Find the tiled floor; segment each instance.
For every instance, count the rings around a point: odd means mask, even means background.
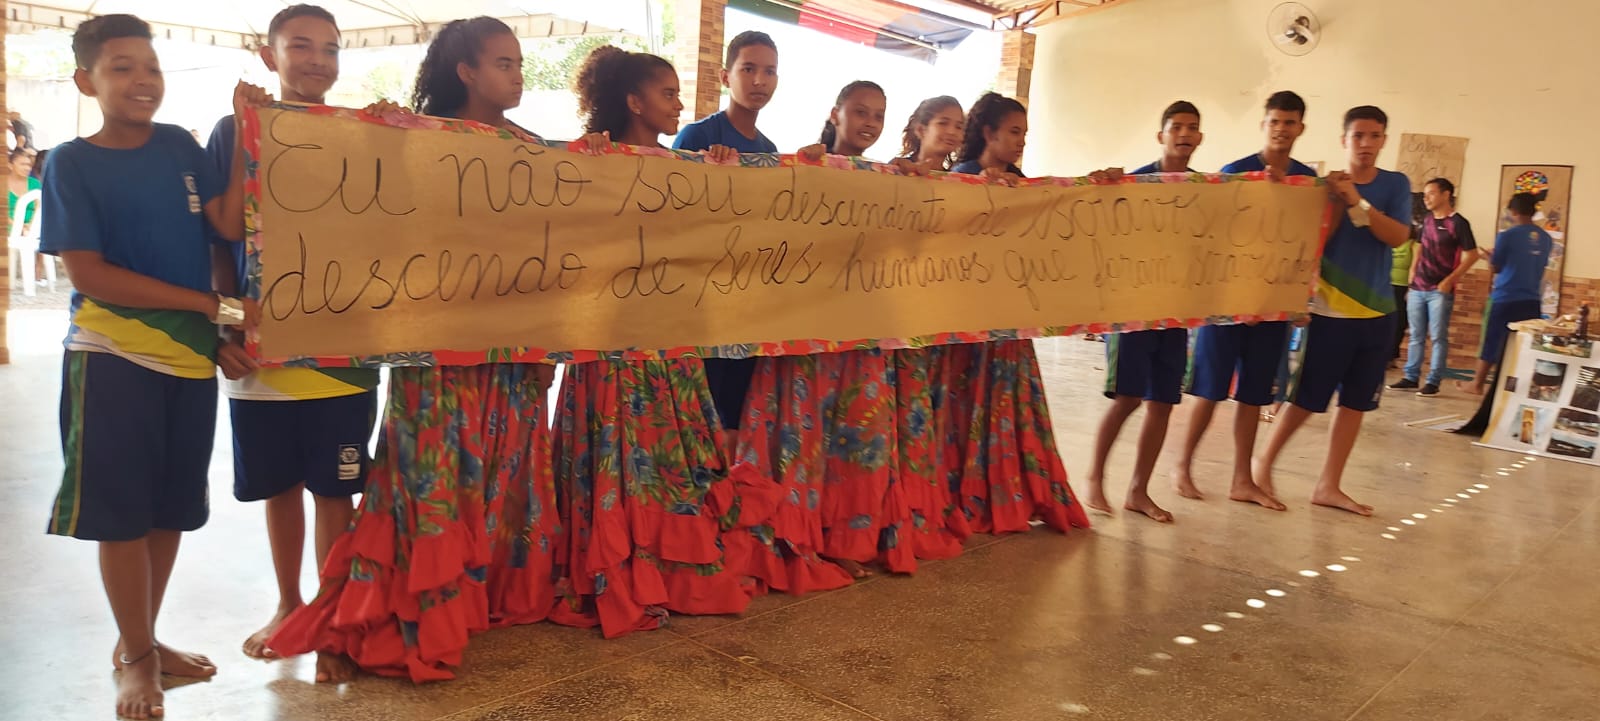
[[[259,509],[230,500],[227,443],[216,445],[213,522],[187,540],[160,629],[165,640],[211,653],[223,668],[217,679],[168,691],[169,719],[440,719],[1013,719],[1574,720],[1600,717],[1600,474],[1589,467],[1476,448],[1460,437],[1403,426],[1409,420],[1471,411],[1468,400],[1392,394],[1369,420],[1347,478],[1351,494],[1378,506],[1378,518],[1363,519],[1306,505],[1327,423],[1315,420],[1287,452],[1278,482],[1291,511],[1280,514],[1222,500],[1227,441],[1219,432],[1203,448],[1204,485],[1216,498],[1202,502],[1177,500],[1164,486],[1170,447],[1158,498],[1178,515],[1172,527],[1120,516],[1066,537],[1043,531],[999,539],[976,539],[963,558],[925,565],[915,577],[876,578],[835,594],[762,598],[743,618],[678,618],[669,629],[605,642],[595,632],[543,625],[490,632],[474,640],[459,680],[423,686],[367,676],[340,688],[313,685],[309,658],[263,664],[240,656],[238,643],[269,615],[275,599]],[[14,365],[0,368],[0,514],[4,624],[0,624],[0,719],[109,719],[112,624],[99,588],[93,546],[41,534],[60,465],[55,424],[60,314],[28,309],[12,314]],[[1101,345],[1074,338],[1039,342],[1061,443],[1074,478],[1080,478],[1100,411]],[[1114,456],[1112,489],[1120,491],[1131,463],[1132,425]]]

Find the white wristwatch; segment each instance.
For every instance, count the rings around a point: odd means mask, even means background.
[[[241,301],[236,298],[230,298],[217,295],[218,304],[215,324],[221,326],[233,326],[242,325],[245,319],[245,315]]]
[[[1356,227],[1368,227],[1370,224],[1370,212],[1373,206],[1363,197],[1358,203],[1349,209],[1347,215]]]

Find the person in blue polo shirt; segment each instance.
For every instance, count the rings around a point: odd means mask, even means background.
[[[1172,522],[1172,515],[1154,502],[1147,490],[1167,432],[1172,409],[1180,402],[1187,352],[1187,328],[1137,330],[1106,337],[1107,367],[1105,395],[1113,401],[1102,419],[1096,437],[1095,455],[1090,469],[1087,506],[1102,512],[1112,512],[1103,490],[1106,463],[1112,447],[1127,419],[1143,404],[1146,412],[1137,445],[1135,466],[1123,508],[1141,513],[1160,522]],[[1156,138],[1163,146],[1163,157],[1131,172],[1136,175],[1170,172],[1193,172],[1188,163],[1202,140],[1200,111],[1191,102],[1179,100],[1165,109]]]
[[[1195,453],[1219,403],[1231,397],[1239,404],[1234,419],[1234,467],[1229,496],[1232,500],[1255,503],[1276,510],[1286,509],[1271,492],[1257,485],[1250,468],[1262,409],[1274,400],[1274,387],[1290,329],[1287,321],[1207,326],[1196,331],[1187,392],[1194,396],[1184,443],[1174,474],[1175,491],[1181,496],[1194,499],[1203,498],[1191,475]],[[1269,172],[1273,175],[1316,176],[1314,169],[1290,157],[1296,141],[1304,131],[1305,101],[1293,91],[1278,91],[1267,99],[1261,128],[1265,136],[1265,149],[1223,166],[1223,173]]]
[[[1492,368],[1501,360],[1509,334],[1508,323],[1539,318],[1541,314],[1541,282],[1554,245],[1551,236],[1532,221],[1539,201],[1532,193],[1517,193],[1510,200],[1507,208],[1515,225],[1498,233],[1491,255],[1491,264],[1494,275],[1487,321],[1474,379],[1463,388],[1474,394],[1480,394]]]

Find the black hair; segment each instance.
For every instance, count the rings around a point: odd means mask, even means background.
[[[461,62],[475,68],[485,39],[501,33],[514,34],[511,28],[499,19],[485,16],[459,20],[448,22],[433,39],[418,70],[412,97],[413,111],[427,115],[449,117],[459,112],[467,103],[469,92],[456,71]]]
[[[592,50],[574,80],[574,90],[578,97],[580,115],[585,116],[585,133],[609,132],[615,140],[628,129],[630,113],[627,101],[628,95],[637,93],[646,80],[660,70],[675,72],[671,63],[663,58],[649,53],[627,51],[611,45],[604,45]]]
[[[78,26],[73,35],[72,46],[76,62],[79,68],[87,70],[92,68],[106,42],[123,38],[140,38],[148,40],[154,39],[149,24],[133,15],[127,14],[110,14],[95,17],[85,21]]]
[[[35,157],[34,165],[30,173],[30,177],[40,180],[42,183],[46,157],[50,150],[44,149],[38,151]]]
[[[1537,196],[1532,193],[1523,192],[1514,194],[1510,199],[1506,208],[1514,215],[1532,217],[1536,211],[1538,202]]]
[[[1361,120],[1374,120],[1387,129],[1388,117],[1385,112],[1376,106],[1365,105],[1352,108],[1345,113],[1343,127],[1347,133],[1352,123]]]
[[[923,100],[909,118],[902,135],[902,155],[908,157],[915,161],[921,150],[921,139],[917,133],[919,128],[930,123],[940,113],[952,107],[956,109],[959,114],[962,110],[959,101],[950,96],[939,96]],[[952,165],[948,157],[945,162],[946,167]]]
[[[842,108],[844,104],[852,94],[859,90],[873,90],[886,96],[882,87],[872,81],[856,80],[848,84],[841,90],[836,99],[834,109]],[[825,122],[818,141],[825,146],[827,152],[831,152],[837,138],[837,128],[830,116]]]
[[[1027,113],[1019,101],[993,92],[987,92],[974,103],[968,114],[963,143],[958,155],[959,162],[979,159],[986,148],[987,142],[984,136],[984,130],[998,130],[1003,119],[1011,113]]]
[[[10,151],[8,157],[8,161],[14,164],[17,159],[21,156],[27,156],[36,159],[36,153],[31,148],[20,145]]]
[[[768,47],[777,53],[777,47],[774,41],[768,34],[758,31],[744,31],[736,35],[727,45],[724,69],[731,70],[739,54],[744,48],[752,46],[761,46]]]
[[[332,13],[324,8],[316,5],[306,4],[294,4],[283,9],[274,15],[269,24],[267,38],[269,44],[275,42],[277,36],[288,21],[301,17],[311,17],[323,20],[332,25],[338,33],[338,25]]]
[[[1185,100],[1179,100],[1174,102],[1165,109],[1162,115],[1160,127],[1164,129],[1168,121],[1178,114],[1191,114],[1199,118],[1201,113],[1194,104]]]
[[[1275,110],[1299,113],[1303,120],[1306,111],[1306,104],[1303,98],[1293,91],[1277,91],[1268,98],[1264,106],[1264,112]]]
[[[34,140],[31,135],[31,129],[23,120],[11,120],[10,127],[12,133],[16,139],[17,147],[31,149],[34,147]]]
[[[1427,181],[1426,185],[1436,185],[1441,192],[1449,194],[1453,202],[1455,198],[1456,188],[1452,181],[1442,177],[1437,177]]]

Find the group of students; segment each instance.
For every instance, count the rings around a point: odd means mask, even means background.
[[[240,83],[233,116],[219,121],[205,150],[183,129],[153,122],[165,88],[147,24],[130,15],[108,15],[84,22],[74,35],[78,87],[101,105],[104,128],[52,152],[43,192],[60,211],[46,215],[43,248],[63,258],[76,284],[63,365],[61,431],[67,467],[52,510],[49,531],[99,542],[104,583],[117,625],[118,713],[136,719],[162,714],[161,674],[206,678],[217,670],[209,659],[158,643],[156,621],[182,534],[204,524],[219,367],[233,427],[236,498],[263,501],[280,598],[276,616],[243,644],[251,657],[318,651],[318,678],[344,681],[356,668],[424,680],[448,677],[473,631],[544,620],[601,628],[607,637],[657,627],[668,613],[737,613],[765,590],[799,593],[842,587],[878,568],[909,573],[920,559],[951,557],[972,532],[1021,532],[1038,520],[1062,531],[1089,524],[1071,491],[1054,440],[1037,362],[1027,340],[894,352],[874,350],[750,360],[599,361],[567,367],[554,429],[545,420],[553,365],[525,362],[393,370],[375,456],[365,453],[378,410],[376,370],[256,366],[242,343],[258,312],[243,249],[243,159],[237,119],[245,107],[270,100],[260,89]],[[570,147],[599,153],[610,142],[656,148],[662,135],[676,134],[675,147],[727,162],[778,150],[754,125],[777,85],[777,48],[763,33],[744,33],[729,44],[726,71],[732,106],[679,132],[678,74],[663,58],[606,47],[592,53],[575,82],[589,133]],[[376,103],[369,113],[415,112],[478,123],[530,141],[538,137],[505,118],[522,98],[519,41],[505,23],[482,17],[448,23],[435,37],[419,70],[411,109]],[[1020,103],[990,94],[968,114],[950,97],[925,102],[907,128],[905,171],[984,172],[1004,183],[1016,173],[1027,121]],[[339,29],[326,9],[295,4],[274,16],[260,57],[279,76],[283,100],[319,104],[338,77]],[[880,86],[857,82],[839,96],[819,144],[803,151],[860,154],[882,134],[885,99]],[[315,553],[322,570],[322,590],[308,606],[299,589],[307,489],[314,499]]]
[[[1479,256],[1467,221],[1454,212],[1454,185],[1439,177],[1425,183],[1424,202],[1428,213],[1413,226],[1410,181],[1404,174],[1375,167],[1386,138],[1388,116],[1376,106],[1359,106],[1345,113],[1341,138],[1350,170],[1326,176],[1337,222],[1325,244],[1309,318],[1295,324],[1283,321],[1204,326],[1190,335],[1182,328],[1128,332],[1107,338],[1106,396],[1113,400],[1097,431],[1086,502],[1092,510],[1112,511],[1103,491],[1106,463],[1121,428],[1142,402],[1146,410],[1124,508],[1166,523],[1173,517],[1150,497],[1149,485],[1174,407],[1186,392],[1194,398],[1173,480],[1174,491],[1184,498],[1203,498],[1192,473],[1195,454],[1219,402],[1231,397],[1239,406],[1233,421],[1233,467],[1228,498],[1283,511],[1271,476],[1279,454],[1310,415],[1325,412],[1337,392],[1338,403],[1321,472],[1311,496],[1312,503],[1367,516],[1374,510],[1342,492],[1343,472],[1367,412],[1377,410],[1403,318],[1411,324],[1409,351],[1402,377],[1386,387],[1394,391],[1415,390],[1422,397],[1437,396],[1448,353],[1447,332],[1456,284]],[[1490,261],[1494,279],[1472,391],[1480,394],[1486,377],[1502,356],[1511,323],[1540,317],[1539,286],[1551,248],[1551,236],[1531,222],[1537,198],[1521,192],[1507,203],[1513,226],[1499,232]],[[1290,157],[1296,140],[1304,131],[1305,101],[1292,91],[1271,94],[1263,109],[1264,149],[1221,167],[1223,173],[1267,172],[1269,177],[1316,176],[1316,171]],[[1163,156],[1133,173],[1192,172],[1187,162],[1202,139],[1199,110],[1181,100],[1165,110],[1157,137]],[[1279,420],[1263,453],[1255,454],[1260,420]],[[1403,266],[1410,295],[1385,289]],[[1420,384],[1425,342],[1432,338],[1427,384]],[[1123,171],[1113,168],[1100,174],[1113,177]]]
[[[878,569],[911,573],[919,560],[956,556],[971,533],[1025,531],[1037,521],[1062,532],[1089,524],[1062,465],[1031,340],[755,358],[588,362],[566,366],[553,428],[545,420],[554,366],[537,362],[392,369],[375,456],[365,453],[379,409],[374,369],[257,367],[241,344],[258,311],[244,251],[243,160],[236,117],[268,96],[243,82],[204,150],[183,129],[153,122],[164,88],[148,25],[130,15],[108,15],[83,22],[74,35],[78,88],[101,105],[103,130],[62,145],[49,160],[43,248],[62,257],[76,284],[63,366],[61,430],[66,469],[48,530],[98,542],[105,588],[117,625],[118,713],[134,719],[162,714],[161,674],[207,677],[217,670],[209,659],[159,644],[154,627],[182,533],[203,525],[220,367],[233,429],[236,498],[263,501],[280,602],[276,615],[243,645],[253,658],[316,652],[318,680],[345,681],[359,668],[420,681],[449,678],[473,632],[542,620],[601,629],[607,638],[659,626],[668,613],[734,614],[767,590],[797,593],[839,588]],[[1315,502],[1370,514],[1338,488],[1363,412],[1376,408],[1387,350],[1389,249],[1408,238],[1406,178],[1374,166],[1388,120],[1373,106],[1347,113],[1344,135],[1352,170],[1327,176],[1341,219],[1328,242],[1308,333],[1308,352],[1267,452],[1252,464],[1256,412],[1238,413],[1233,498],[1279,508],[1270,477],[1273,460],[1295,430],[1339,392],[1341,408]],[[746,31],[729,42],[723,75],[730,107],[680,129],[677,72],[664,58],[605,46],[593,51],[574,82],[588,133],[569,147],[595,153],[611,142],[652,148],[674,134],[673,148],[729,163],[780,150],[756,126],[778,83],[778,50],[768,35]],[[372,114],[415,112],[482,124],[530,141],[538,137],[505,118],[522,100],[521,45],[504,22],[484,17],[449,22],[432,40],[418,73],[411,108],[375,103]],[[1169,521],[1146,488],[1188,362],[1184,329],[1126,333],[1111,340],[1107,392],[1116,399],[1099,435],[1088,506],[1110,511],[1100,484],[1112,438],[1142,400],[1148,410],[1126,508]],[[924,100],[906,124],[895,166],[908,173],[954,172],[1017,183],[1028,117],[1020,102],[989,92],[966,111],[951,97]],[[1288,323],[1204,327],[1195,333],[1193,393],[1199,400],[1180,468],[1187,495],[1199,496],[1188,469],[1215,404],[1230,397],[1253,407],[1271,402]],[[338,77],[339,27],[324,8],[294,4],[273,17],[261,55],[288,101],[319,104]],[[860,80],[841,91],[809,156],[863,154],[884,131],[885,90]],[[1266,103],[1266,149],[1223,170],[1314,175],[1289,156],[1305,112],[1299,96],[1280,92]],[[1162,158],[1137,172],[1184,172],[1201,136],[1199,110],[1180,101],[1161,118]],[[298,586],[305,535],[304,491],[311,491],[321,592],[307,605]]]

